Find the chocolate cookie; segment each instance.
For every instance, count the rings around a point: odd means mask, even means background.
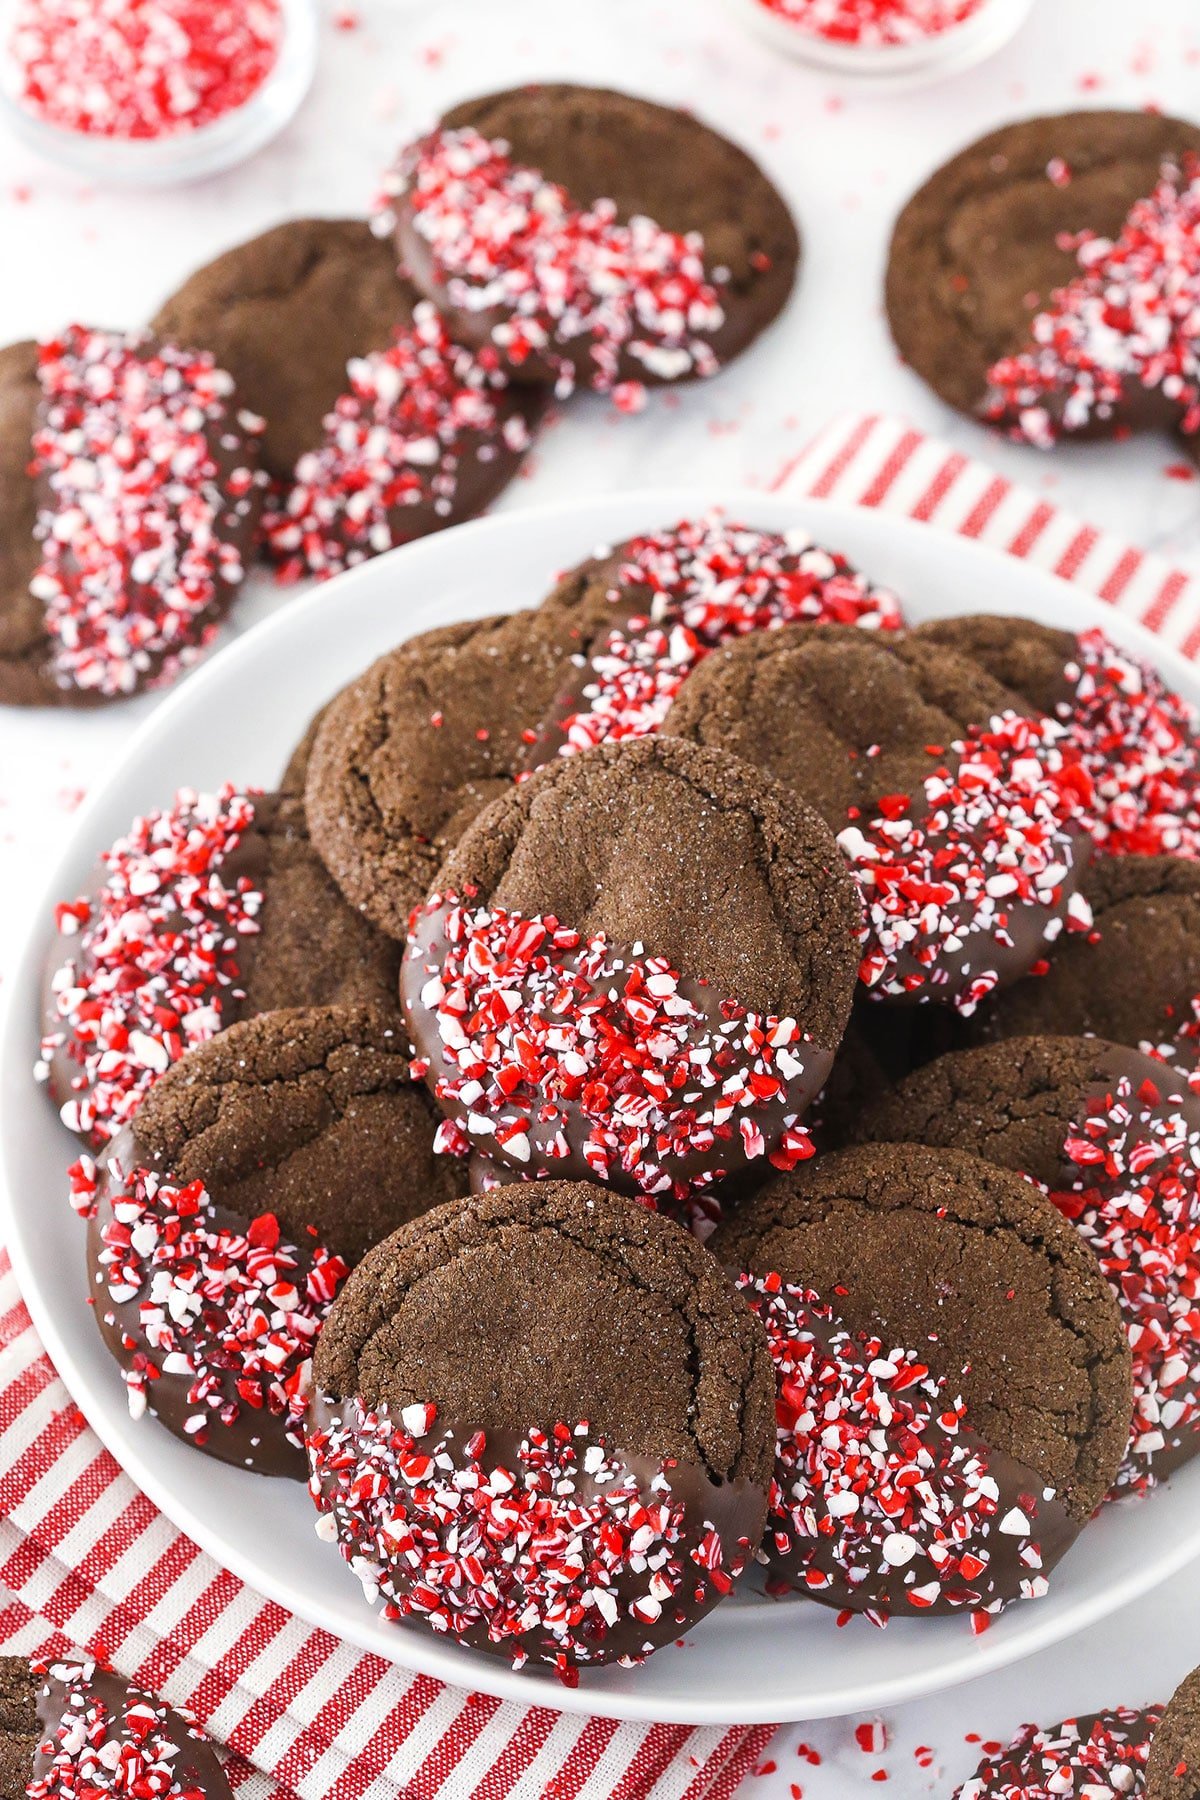
[[[324,422],[347,387],[347,366],[351,359],[387,349],[398,329],[410,325],[418,294],[397,273],[394,253],[363,220],[294,218],[227,251],[194,272],[159,309],[150,327],[162,338],[208,352],[234,377],[240,398],[266,421],[261,444],[263,465],[277,482],[289,481],[299,459],[322,442]]]
[[[59,935],[48,956],[44,1037],[38,1070],[68,1127],[100,1146],[126,1123],[153,1082],[187,1051],[237,1019],[287,1006],[347,1002],[372,1003],[394,1011],[399,951],[344,901],[309,843],[302,804],[295,796],[245,793],[228,786],[213,795],[181,790],[172,807],[135,819],[128,833],[104,851],[89,891],[55,909]]]
[[[1052,1794],[1064,1800],[1091,1800],[1091,1796],[1120,1795],[1129,1800],[1167,1800],[1146,1785],[1148,1761],[1163,1709],[1158,1706],[1140,1709],[1124,1707],[1065,1721],[1048,1729],[1026,1724],[1004,1750],[990,1752],[981,1762],[975,1776],[957,1789],[953,1800],[1032,1800],[1035,1796]]]
[[[998,417],[1042,443],[1062,429],[1104,434],[1135,424],[1178,424],[1184,409],[1139,376],[1137,314],[1127,318],[1124,342],[1113,329],[1099,353],[1089,331],[1081,264],[1072,241],[1080,232],[1119,241],[1131,211],[1160,185],[1164,163],[1200,149],[1200,127],[1152,113],[1092,110],[1026,120],[987,134],[935,172],[906,205],[894,228],[887,270],[886,303],[893,336],[904,358],[949,404],[969,415]],[[1010,359],[1057,346],[1069,367],[1047,355],[1040,370],[1036,354],[1014,369]],[[1131,270],[1110,256],[1108,274],[1115,284]],[[1117,365],[1115,382],[1098,365],[1111,360]],[[1063,304],[1054,297],[1069,286],[1074,290]],[[1172,366],[1163,359],[1158,379]]]
[[[1026,620],[994,615],[975,615],[930,621],[913,629],[914,641],[939,645],[973,657],[986,671],[1065,727],[1064,748],[1079,761],[1092,787],[1084,797],[1084,814],[1097,847],[1106,854],[1159,854],[1200,858],[1200,717],[1193,706],[1170,688],[1155,669],[1112,643],[1098,628],[1077,636]]]
[[[279,782],[279,789],[283,794],[303,796],[306,785],[308,766],[317,733],[329,707],[327,702],[313,716],[288,758]]]
[[[1094,1253],[1120,1305],[1133,1355],[1133,1417],[1129,1443],[1114,1486],[1114,1496],[1152,1486],[1200,1452],[1200,1347],[1196,1303],[1200,1295],[1200,1102],[1177,1072],[1134,1050],[1090,1037],[1029,1037],[948,1055],[918,1070],[864,1111],[857,1134],[861,1141],[913,1142],[965,1150],[1029,1177],[1044,1189]]]
[[[1049,1574],[1106,1493],[1123,1450],[1129,1413],[1130,1356],[1115,1303],[1086,1247],[1043,1197],[1019,1177],[961,1152],[905,1144],[852,1147],[767,1184],[722,1225],[710,1248],[733,1271],[768,1329],[777,1375],[776,1470],[762,1552],[771,1589],[794,1588],[828,1604],[873,1614],[999,1610],[1008,1600],[1044,1594]]]
[[[401,972],[401,996],[416,1050],[438,1101],[469,1142],[518,1172],[606,1180],[652,1201],[686,1203],[725,1176],[789,1167],[813,1152],[801,1117],[827,1076],[848,1015],[854,980],[858,905],[832,838],[815,813],[730,755],[662,738],[603,746],[546,768],[488,807],[446,859],[431,898],[415,913]]]
[[[640,1659],[689,1628],[725,1594],[760,1539],[771,1463],[773,1387],[764,1334],[707,1253],[673,1225],[596,1186],[555,1181],[513,1186],[438,1209],[373,1249],[346,1285],[317,1348],[307,1442],[321,1535],[335,1540],[390,1618],[412,1618],[481,1650],[554,1664],[566,1679],[580,1666]]]
[[[1200,1792],[1200,1670],[1196,1670],[1183,1681],[1167,1706],[1153,1734],[1146,1770],[1146,1800],[1196,1800]]]
[[[868,921],[859,976],[872,995],[893,1000],[952,1004],[968,1015],[987,994],[1023,975],[1064,927],[1084,928],[1090,921],[1076,891],[1091,846],[1080,822],[1077,786],[1046,725],[1020,715],[1020,703],[972,661],[937,645],[907,640],[880,642],[860,632],[792,627],[744,639],[712,654],[683,689],[664,725],[666,735],[735,752],[814,805],[833,829],[863,895]]]
[[[232,1790],[216,1751],[200,1729],[164,1703],[88,1658],[74,1656],[30,1665],[24,1658],[0,1657],[0,1797],[4,1800],[49,1800],[53,1796],[155,1795],[164,1800],[232,1800]]]
[[[434,1154],[434,1110],[411,1080],[402,1031],[385,1016],[357,1006],[281,1011],[245,1022],[193,1052],[162,1079],[95,1168],[86,1159],[73,1170],[73,1204],[88,1220],[89,1284],[101,1337],[121,1368],[134,1417],[148,1410],[176,1435],[221,1460],[273,1475],[302,1476],[301,1429],[308,1359],[326,1312],[350,1265],[400,1224],[466,1187],[463,1166]]]
[[[1045,972],[1000,994],[969,1023],[972,1037],[991,1040],[1035,1034],[1094,1034],[1113,1041],[1159,1050],[1188,1071],[1196,1067],[1199,1020],[1193,1002],[1200,993],[1200,865],[1168,856],[1116,856],[1097,859],[1084,876],[1083,891],[1093,913],[1093,930],[1060,941]]]
[[[307,805],[315,845],[352,904],[393,935],[403,936],[411,909],[428,891],[443,857],[486,802],[545,761],[606,740],[656,731],[681,683],[716,643],[790,619],[859,620],[866,627],[899,622],[896,601],[802,534],[782,536],[710,517],[634,539],[596,556],[564,576],[536,613],[470,621],[422,634],[385,656],[333,701],[313,746]]]
[[[149,339],[71,327],[53,342],[14,345],[0,353],[0,703],[90,705],[169,681],[207,647],[242,580],[252,552],[261,501],[254,420],[239,411],[231,380],[208,357]]]
[[[565,392],[578,380],[608,391],[621,382],[668,382],[708,374],[741,352],[782,309],[792,288],[800,253],[796,228],[780,195],[746,153],[687,113],[606,89],[544,83],[461,103],[428,136],[405,148],[384,186],[402,263],[463,343],[497,348],[517,380],[554,381]]]

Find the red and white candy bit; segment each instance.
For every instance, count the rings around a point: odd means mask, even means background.
[[[398,332],[390,348],[349,362],[350,387],[325,420],[325,443],[300,458],[281,509],[269,512],[264,522],[266,546],[279,561],[281,579],[297,579],[305,573],[327,577],[407,540],[404,510],[422,505],[446,523],[452,514],[464,460],[492,462],[502,451],[519,457],[532,443],[528,421],[518,412],[502,418],[495,400],[508,386],[497,351],[488,347],[477,354],[452,342],[432,305],[417,305],[412,325]]]
[[[1089,930],[1091,909],[1078,893],[1063,906],[1064,885],[1080,853],[1070,828],[1081,821],[1091,793],[1086,772],[1064,750],[1064,728],[1055,722],[1001,714],[984,730],[950,746],[949,761],[941,746],[929,746],[932,768],[920,796],[890,795],[880,801],[880,816],[847,826],[837,838],[862,892],[868,922],[859,978],[874,994],[951,1001],[965,1017],[999,984],[995,952],[1013,947],[1016,913],[1027,907],[1046,911],[1042,942],[1052,942],[1063,930]]]
[[[1200,1130],[1155,1082],[1146,1079],[1135,1092],[1129,1077],[1121,1077],[1107,1094],[1091,1098],[1087,1115],[1064,1145],[1064,1156],[1079,1171],[1069,1190],[1049,1196],[1092,1247],[1125,1315],[1133,1357],[1134,1414],[1130,1442],[1113,1487],[1114,1497],[1156,1485],[1156,1459],[1176,1462],[1170,1451],[1191,1438],[1200,1450],[1200,1182]]]
[[[506,315],[490,333],[506,361],[520,367],[533,353],[555,367],[559,396],[570,393],[577,375],[567,352],[582,343],[587,350],[591,387],[608,392],[617,384],[622,358],[632,358],[653,380],[664,381],[714,373],[719,364],[709,339],[725,323],[719,289],[728,272],[706,269],[701,234],[668,232],[646,216],[619,223],[615,204],[604,197],[580,207],[562,187],[509,157],[507,144],[467,128],[435,131],[406,150],[384,182],[377,225],[385,233],[394,225],[393,207],[401,200],[452,306],[475,315],[498,309]],[[621,396],[629,409],[635,396]]]
[[[39,349],[39,379],[43,400],[32,446],[31,473],[49,496],[40,500],[35,530],[41,558],[29,590],[44,605],[53,674],[58,685],[112,697],[169,680],[210,642],[229,593],[246,575],[237,537],[261,478],[245,459],[222,468],[213,448],[219,441],[235,451],[262,423],[233,407],[233,380],[207,354],[154,345],[148,340],[74,327]]]
[[[616,623],[589,661],[578,707],[560,723],[563,755],[598,743],[656,732],[686,677],[714,648],[751,632],[799,623],[827,623],[896,630],[904,621],[894,595],[868,582],[841,555],[818,546],[801,529],[778,535],[724,520],[715,514],[633,541],[617,574],[611,596],[618,606],[632,588],[648,587],[654,595],[646,611]]]
[[[1085,230],[1059,239],[1062,249],[1074,251],[1081,273],[1052,295],[1051,304],[1032,319],[1030,346],[1017,355],[1001,359],[989,371],[988,416],[1011,424],[1014,434],[1046,448],[1059,436],[1107,419],[1142,390],[1158,392],[1178,412],[1180,429],[1189,435],[1200,431],[1200,161],[1188,154],[1179,166],[1165,162],[1153,194],[1134,203],[1115,241]]]
[[[171,808],[142,816],[102,856],[103,879],[99,890],[56,907],[58,931],[79,943],[51,977],[52,1004],[59,1024],[42,1038],[39,1080],[61,1079],[58,1065],[66,1065],[73,1094],[60,1105],[64,1123],[100,1146],[128,1122],[152,1082],[191,1048],[217,1034],[227,1002],[239,995],[240,939],[258,932],[263,897],[247,876],[224,878],[221,870],[254,820],[254,799],[228,785],[212,796],[180,789]]]
[[[587,938],[550,916],[528,916],[433,895],[413,917],[440,920],[432,951],[410,943],[409,954],[431,971],[420,992],[420,1008],[434,1022],[442,1058],[434,1093],[461,1115],[471,1146],[534,1171],[580,1154],[593,1178],[607,1182],[621,1175],[651,1202],[684,1201],[715,1182],[724,1168],[762,1160],[785,1172],[815,1153],[788,1088],[804,1071],[804,1034],[794,1018],[761,1017],[733,1001],[718,1001],[703,1011],[683,990],[681,977],[664,958],[613,949],[602,932]]]
[[[761,1561],[786,1565],[790,1575],[777,1584],[785,1592],[799,1579],[811,1596],[864,1589],[868,1597],[885,1584],[902,1593],[914,1613],[936,1606],[986,1613],[1001,1611],[1006,1599],[994,1593],[992,1569],[1000,1533],[1007,1561],[1015,1557],[1028,1573],[1020,1581],[1020,1597],[1035,1598],[1047,1591],[1036,1527],[1038,1497],[1023,1494],[1020,1505],[1007,1503],[983,1446],[970,1435],[966,1403],[913,1352],[888,1347],[880,1338],[847,1330],[816,1294],[772,1274],[740,1276],[738,1286],[766,1328],[776,1374],[776,1452]],[[887,1624],[887,1613],[873,1604],[862,1611],[876,1625]]]
[[[88,0],[20,0],[8,45],[21,74],[20,101],[41,119],[66,130],[113,138],[155,139],[203,126],[244,104],[263,83],[277,61],[282,37],[281,0]]]
[[[246,1414],[268,1412],[284,1419],[287,1438],[300,1448],[310,1357],[323,1320],[349,1270],[343,1260],[319,1245],[303,1253],[283,1238],[277,1218],[269,1212],[247,1223],[244,1232],[216,1222],[210,1198],[199,1180],[180,1188],[151,1171],[136,1169],[127,1176],[110,1164],[105,1204],[113,1215],[104,1225],[98,1263],[102,1281],[94,1296],[103,1313],[111,1306],[131,1322],[122,1340],[132,1363],[122,1370],[134,1419],[153,1409],[154,1387],[165,1376],[188,1379],[187,1402],[196,1409],[184,1426],[194,1443],[203,1447],[213,1428],[229,1428]],[[96,1174],[90,1159],[83,1158],[71,1169],[71,1205],[88,1218],[96,1207]]]
[[[811,35],[837,43],[871,48],[915,43],[941,34],[977,13],[985,0],[758,0],[766,10]]]
[[[24,1791],[30,1800],[102,1800],[106,1795],[125,1796],[130,1800],[207,1800],[204,1789],[182,1778],[176,1769],[188,1739],[207,1745],[203,1732],[152,1696],[130,1687],[118,1713],[94,1690],[98,1666],[90,1659],[33,1664],[33,1671],[61,1700],[61,1716],[42,1739],[39,1748],[50,1766],[30,1781]]]
[[[1080,634],[1078,654],[1065,671],[1075,690],[1058,712],[1067,729],[1064,750],[1079,755],[1093,787],[1085,818],[1098,849],[1107,853],[1200,857],[1200,716],[1189,703],[1167,686],[1158,673],[1112,643],[1099,628]]]
[[[958,1789],[953,1800],[1040,1800],[1044,1796],[1059,1800],[1137,1800],[1144,1792],[1146,1767],[1152,1738],[1164,1714],[1161,1705],[1142,1709],[1116,1708],[1082,1720],[1070,1719],[1048,1729],[1026,1724],[1004,1750],[983,1760],[975,1776]]]
[[[421,1617],[435,1630],[470,1642],[502,1645],[518,1668],[531,1659],[552,1664],[570,1685],[579,1666],[608,1660],[635,1665],[664,1638],[659,1620],[687,1620],[728,1593],[750,1553],[743,1539],[732,1562],[715,1526],[692,1519],[672,1488],[672,1462],[642,1478],[586,1423],[529,1430],[501,1461],[482,1430],[462,1443],[448,1429],[436,1430],[436,1406],[408,1405],[397,1420],[384,1409],[339,1417],[331,1400],[329,1424],[309,1420],[306,1439],[319,1536],[337,1542],[372,1604],[380,1599],[385,1618]]]

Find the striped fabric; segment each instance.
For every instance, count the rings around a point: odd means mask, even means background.
[[[773,1728],[700,1729],[588,1719],[505,1703],[402,1671],[310,1628],[221,1569],[154,1509],[91,1434],[36,1339],[4,1253],[0,1249],[0,1596],[0,1647],[28,1654],[74,1646],[100,1647],[121,1671],[192,1711],[230,1751],[229,1773],[241,1800],[668,1800],[728,1800],[763,1753]],[[778,490],[859,502],[950,528],[1053,569],[1146,623],[1191,656],[1200,652],[1200,580],[1071,517],[977,463],[889,418],[868,416],[839,419],[820,433],[775,483]],[[39,851],[24,832],[16,847],[27,857]]]

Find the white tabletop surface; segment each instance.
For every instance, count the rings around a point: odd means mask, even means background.
[[[1147,105],[1200,117],[1200,9],[1194,0],[1037,0],[1031,19],[1005,51],[966,75],[887,97],[785,61],[746,33],[717,0],[325,0],[324,37],[318,83],[294,126],[249,165],[199,187],[164,194],[101,193],[45,166],[0,137],[0,340],[47,333],[72,318],[113,325],[138,324],[198,262],[291,214],[361,212],[396,142],[469,93],[544,76],[606,82],[690,107],[743,142],[779,181],[802,222],[806,254],[801,285],[783,320],[755,351],[712,383],[654,399],[640,418],[620,418],[601,400],[585,399],[549,429],[503,505],[696,477],[766,488],[821,422],[844,408],[898,411],[1111,529],[1188,561],[1200,560],[1200,485],[1167,473],[1181,459],[1165,439],[1042,455],[999,443],[949,413],[898,363],[882,321],[880,291],[889,222],[918,179],[981,131],[1023,114],[1097,105]],[[1200,1656],[1200,1566],[1101,1629],[1013,1670],[892,1713],[884,1750],[861,1750],[850,1719],[783,1731],[737,1800],[843,1800],[851,1794],[945,1795],[974,1768],[978,1739],[1006,1738],[1021,1721],[1164,1697]],[[92,716],[0,715],[0,926],[21,907],[27,880],[73,807],[153,699]],[[268,581],[244,598],[234,630],[287,599]]]

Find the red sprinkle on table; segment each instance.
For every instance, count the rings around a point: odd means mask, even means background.
[[[429,952],[412,938],[407,953],[430,972],[420,989],[420,1009],[432,1018],[441,1048],[434,1093],[461,1114],[471,1146],[533,1171],[579,1153],[595,1180],[623,1177],[650,1201],[684,1201],[713,1184],[723,1168],[759,1161],[785,1171],[814,1154],[812,1142],[788,1100],[789,1084],[804,1072],[804,1033],[793,1018],[761,1017],[730,1000],[701,1011],[665,958],[616,951],[601,932],[587,939],[552,917],[530,917],[434,894],[414,916],[414,932],[426,918],[435,920],[436,938]],[[578,1120],[575,1144],[568,1127],[572,1115]],[[762,1129],[769,1111],[778,1123]]]
[[[582,346],[588,357],[590,386],[610,392],[618,381],[622,358],[629,358],[655,381],[715,373],[718,361],[709,340],[725,321],[719,291],[725,270],[706,271],[702,236],[670,232],[644,216],[620,224],[613,201],[600,197],[583,206],[537,170],[511,161],[504,140],[490,141],[470,128],[435,131],[408,149],[385,180],[378,229],[387,232],[395,222],[391,208],[401,199],[451,304],[464,312],[504,314],[491,328],[491,339],[510,363],[519,366],[533,354],[553,364],[560,397],[572,391],[577,376],[567,351]]]
[[[711,515],[632,542],[610,590],[614,606],[627,602],[630,589],[648,588],[652,596],[644,611],[619,619],[590,659],[576,708],[558,723],[564,755],[610,740],[646,735],[658,729],[683,681],[715,647],[754,631],[798,623],[827,623],[896,630],[904,621],[894,595],[869,583],[840,555],[818,546],[803,532],[768,533]]]
[[[1065,672],[1075,689],[1057,713],[1068,731],[1063,748],[1079,755],[1093,788],[1085,819],[1099,850],[1109,853],[1200,857],[1200,715],[1151,668],[1115,646],[1099,628],[1080,634],[1077,655]]]
[[[1155,391],[1178,412],[1180,429],[1190,434],[1200,430],[1200,159],[1189,154],[1179,167],[1167,162],[1152,194],[1134,203],[1115,241],[1085,231],[1060,239],[1062,248],[1074,251],[1081,270],[1032,321],[1030,345],[1019,354],[1001,359],[989,371],[988,417],[1011,424],[1014,434],[1046,448],[1059,436],[1108,419],[1142,391]]]
[[[210,642],[230,592],[246,575],[238,539],[260,478],[244,455],[244,436],[261,429],[261,421],[234,409],[232,380],[206,355],[76,326],[39,348],[39,378],[43,399],[32,447],[31,473],[42,489],[35,531],[42,555],[30,591],[43,605],[56,683],[111,697],[171,678]]]
[[[48,123],[70,131],[121,139],[156,139],[204,126],[245,103],[263,84],[278,59],[283,27],[280,0],[99,0],[20,0],[10,39],[10,51],[21,73],[20,99],[26,108]]]
[[[985,0],[758,0],[766,10],[804,32],[837,43],[867,47],[893,46],[922,41],[951,29],[979,11]]]
[[[210,1199],[199,1180],[180,1188],[150,1171],[135,1169],[127,1178],[112,1164],[108,1170],[112,1216],[102,1230],[104,1248],[98,1259],[102,1282],[95,1295],[99,1308],[137,1306],[137,1336],[124,1336],[132,1365],[121,1369],[134,1419],[153,1409],[154,1385],[165,1376],[189,1378],[187,1401],[196,1409],[184,1425],[193,1442],[203,1447],[213,1428],[229,1428],[249,1409],[282,1417],[289,1441],[301,1448],[309,1362],[322,1322],[349,1270],[344,1261],[319,1245],[304,1254],[282,1237],[278,1221],[270,1212],[246,1223],[245,1231],[216,1223]],[[87,1218],[96,1206],[96,1175],[90,1158],[82,1158],[71,1170],[73,1208]]]
[[[326,419],[324,444],[300,458],[282,507],[265,520],[266,545],[279,562],[283,579],[296,579],[305,573],[326,577],[409,540],[404,511],[417,506],[432,512],[438,524],[450,523],[465,461],[490,462],[503,452],[519,457],[532,443],[528,421],[518,412],[501,417],[495,398],[509,386],[494,348],[474,353],[452,342],[432,305],[417,305],[411,326],[398,332],[390,349],[353,360],[348,367],[350,387]]]
[[[1110,1796],[1134,1800],[1144,1792],[1146,1766],[1153,1735],[1162,1717],[1164,1708],[1157,1706],[1144,1709],[1116,1708],[1083,1720],[1070,1719],[1049,1729],[1026,1724],[1006,1748],[982,1762],[975,1776],[956,1791],[955,1800],[1039,1800],[1043,1795],[1057,1800],[1106,1800]]]
[[[203,1733],[180,1714],[173,1715],[161,1701],[130,1686],[117,1715],[93,1690],[98,1664],[85,1659],[33,1664],[33,1674],[61,1692],[61,1717],[41,1740],[40,1749],[49,1762],[48,1770],[30,1781],[24,1790],[30,1800],[103,1800],[104,1795],[126,1796],[128,1800],[207,1800],[203,1789],[180,1779],[177,1769],[183,1743],[192,1738],[199,1746],[208,1742]]]
[[[776,1375],[776,1459],[762,1561],[774,1553],[814,1597],[835,1585],[870,1592],[884,1583],[902,1587],[908,1606],[917,1613],[938,1604],[975,1612],[1000,1610],[1005,1601],[988,1590],[997,1532],[1028,1572],[1019,1586],[1022,1598],[1040,1597],[1047,1585],[1036,1535],[1036,1503],[1000,1514],[1002,1495],[982,1445],[969,1437],[965,1402],[914,1353],[887,1347],[881,1339],[847,1330],[817,1295],[774,1274],[741,1276],[737,1284],[766,1328]],[[890,1615],[871,1605],[863,1614],[881,1626]]]
[[[874,994],[947,1000],[968,1016],[997,984],[1000,975],[989,959],[1013,943],[1014,914],[1026,907],[1045,909],[1044,942],[1051,942],[1063,929],[1088,930],[1092,923],[1090,908],[1078,893],[1063,905],[1064,884],[1079,853],[1071,832],[1090,796],[1087,774],[1063,752],[1064,728],[1054,722],[1001,714],[988,729],[951,746],[952,762],[931,748],[931,770],[919,799],[901,793],[882,799],[879,817],[847,826],[837,839],[863,892],[868,928],[859,977]]]
[[[1134,1416],[1130,1442],[1113,1487],[1113,1496],[1142,1491],[1156,1484],[1155,1458],[1190,1438],[1200,1450],[1200,1179],[1200,1129],[1149,1079],[1135,1092],[1128,1077],[1122,1077],[1107,1095],[1093,1098],[1086,1117],[1064,1145],[1064,1156],[1079,1172],[1069,1191],[1050,1194],[1060,1211],[1073,1222],[1094,1251],[1124,1314],[1133,1357]]]
[[[51,1059],[67,1063],[73,1095],[61,1105],[63,1122],[99,1147],[128,1122],[151,1083],[190,1048],[216,1035],[228,1001],[238,995],[240,939],[258,932],[262,895],[244,875],[227,882],[220,871],[255,818],[253,799],[227,785],[215,796],[180,790],[171,809],[141,816],[103,855],[100,890],[58,905],[55,919],[62,935],[78,942],[51,978],[51,997],[59,1025],[42,1039],[39,1079],[51,1079]]]
[[[645,1481],[585,1423],[526,1432],[512,1454],[499,1461],[481,1430],[463,1444],[448,1430],[435,1430],[438,1409],[430,1403],[405,1406],[399,1419],[359,1407],[326,1401],[334,1416],[328,1425],[310,1420],[306,1435],[319,1536],[337,1542],[372,1603],[380,1599],[385,1618],[422,1617],[439,1633],[506,1646],[517,1668],[532,1659],[553,1664],[566,1682],[578,1666],[604,1660],[636,1663],[661,1640],[661,1632],[642,1641],[637,1634],[676,1612],[682,1620],[728,1593],[749,1552],[727,1565],[726,1547],[713,1525],[692,1521],[671,1486],[671,1464]],[[614,1630],[635,1647],[615,1659],[606,1642]]]

